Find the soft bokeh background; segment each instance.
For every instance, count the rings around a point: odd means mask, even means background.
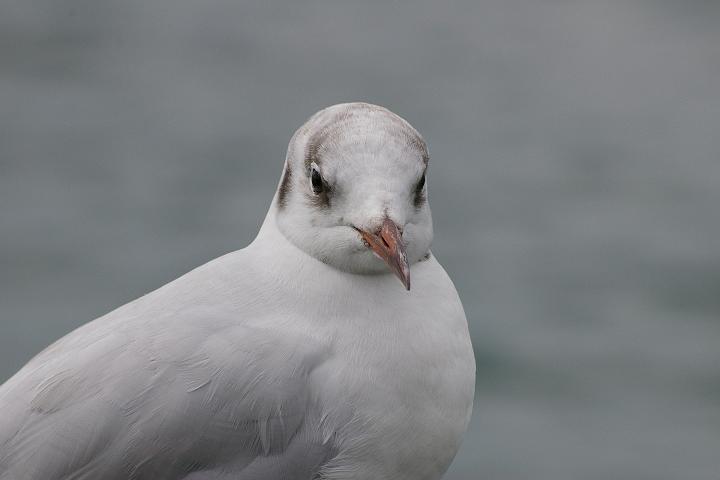
[[[337,1],[141,0],[5,0],[0,7],[0,381],[6,379],[36,352],[71,329],[169,281],[197,265],[250,242],[264,216],[278,180],[288,138],[310,113],[333,103],[358,99],[383,104],[407,118],[424,134],[431,148],[430,195],[436,223],[435,253],[454,278],[466,308],[477,354],[478,376],[475,416],[465,443],[447,479],[532,480],[718,480],[720,473],[720,3],[708,0],[547,1],[543,0],[341,2]]]

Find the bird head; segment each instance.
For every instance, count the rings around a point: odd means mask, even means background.
[[[376,274],[392,272],[410,289],[410,266],[428,253],[433,237],[432,218],[428,202],[426,177],[429,158],[425,141],[408,122],[383,107],[364,103],[349,103],[332,106],[317,113],[295,132],[290,142],[281,181],[274,201],[278,227],[288,240],[309,255],[335,268],[357,274]]]

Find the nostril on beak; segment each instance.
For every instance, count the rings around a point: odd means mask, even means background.
[[[373,234],[380,239],[387,245],[385,238],[386,237],[382,235],[383,230],[382,228],[378,228],[373,231]],[[403,229],[397,225],[397,229],[400,237],[402,237],[403,233]]]

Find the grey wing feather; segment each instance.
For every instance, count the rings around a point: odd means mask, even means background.
[[[0,480],[47,479],[169,479],[222,478],[223,472],[234,472],[233,479],[312,478],[304,476],[288,476],[292,470],[299,474],[304,467],[313,468],[329,456],[329,449],[303,428],[309,401],[307,376],[325,358],[326,352],[314,341],[266,329],[239,325],[231,321],[214,321],[210,329],[200,313],[174,314],[148,322],[141,317],[114,312],[73,332],[41,353],[0,388]]]

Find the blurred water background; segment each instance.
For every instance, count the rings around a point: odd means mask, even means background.
[[[470,433],[446,479],[532,480],[718,480],[720,476],[720,2],[705,0],[551,1],[547,0],[369,1],[5,0],[0,7],[0,379],[5,380],[35,353],[63,334],[223,253],[251,242],[272,198],[290,135],[312,112],[336,102],[361,100],[382,104],[404,116],[422,132],[431,147],[430,197],[436,224],[435,253],[453,277],[466,307],[477,355],[478,371],[476,406]]]

